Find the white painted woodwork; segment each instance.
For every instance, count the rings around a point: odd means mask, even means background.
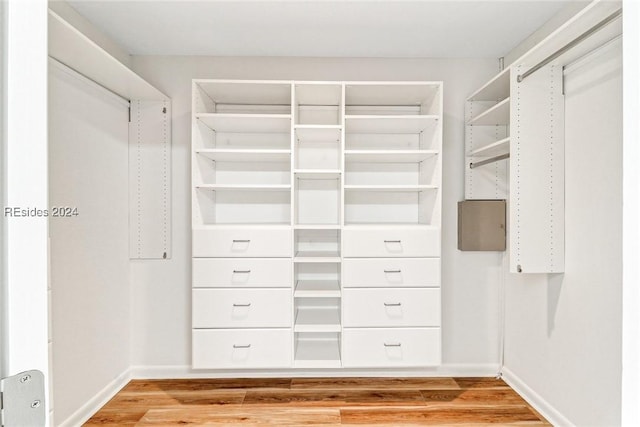
[[[362,227],[354,228],[348,227],[343,230],[343,253],[345,257],[438,257],[440,253],[440,229],[436,227],[380,227],[376,228]]]
[[[290,368],[341,368],[343,326],[413,328],[440,326],[440,245],[442,134],[442,82],[347,82],[221,81],[193,80],[192,161],[193,243],[193,368],[238,366],[213,354],[206,356],[198,333],[212,333],[229,327],[244,334],[254,327],[282,327],[289,333]],[[439,330],[434,336],[439,344],[427,353],[420,345],[406,342],[412,353],[399,363],[376,356],[379,366],[428,366],[440,357]],[[381,306],[400,297],[402,308],[393,303],[386,310],[365,308],[367,300]],[[384,273],[378,266],[392,264],[406,273]],[[248,358],[243,367],[260,368],[263,362]],[[404,340],[419,337],[407,329]],[[345,298],[346,286],[358,287]],[[365,263],[379,257],[376,267]],[[342,266],[354,257],[351,267]]]
[[[343,315],[343,327],[420,327],[424,326],[435,327],[440,326],[440,288],[390,288],[356,289],[348,288],[343,291],[343,301],[346,309]]]
[[[242,228],[199,229],[195,229],[193,233],[193,257],[292,257],[292,230],[287,228],[278,229],[258,228]]]
[[[291,366],[292,356],[291,329],[195,329],[192,333],[192,366],[197,369],[251,368],[285,368]]]
[[[259,327],[289,327],[291,323],[291,291],[287,289],[263,289],[193,289],[192,301],[193,328],[236,328]]]
[[[344,258],[342,265],[342,283],[344,288],[379,287],[439,287],[441,282],[440,267],[440,258],[434,258]]]
[[[254,258],[194,258],[192,262],[192,279],[194,288],[214,288],[291,287],[292,281],[291,261],[287,258],[274,259]]]
[[[439,328],[345,328],[343,332],[342,363],[344,367],[403,367],[433,366],[441,364],[441,337]]]

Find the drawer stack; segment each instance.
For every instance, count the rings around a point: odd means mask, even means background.
[[[288,228],[244,228],[194,230],[193,241],[192,335],[193,345],[193,367],[197,369],[238,368],[265,368],[288,367],[292,364],[292,263],[292,231]]]
[[[342,359],[343,367],[402,367],[439,365],[441,358],[441,340],[440,336],[441,314],[440,275],[440,230],[434,227],[393,227],[361,227],[344,229],[343,290],[343,326]]]

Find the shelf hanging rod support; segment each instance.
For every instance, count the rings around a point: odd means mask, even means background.
[[[618,18],[622,15],[622,10],[621,8],[604,19],[558,50],[544,59],[536,65],[524,73],[517,76],[517,82],[520,83],[526,78],[562,55],[566,52],[574,47]]]
[[[469,165],[470,169],[473,169],[477,167],[496,162],[502,160],[507,159],[511,156],[509,155],[511,154],[508,153],[504,154],[489,158],[481,161],[475,162],[471,162]]]

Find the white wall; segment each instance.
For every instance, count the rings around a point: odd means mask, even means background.
[[[565,79],[565,211],[565,274],[547,275],[508,275],[506,298],[506,328],[505,373],[523,383],[549,405],[557,422],[585,426],[619,425],[621,396],[622,222],[622,94],[621,41],[568,68]]]
[[[56,426],[72,417],[68,425],[80,425],[84,407],[97,398],[106,387],[128,372],[130,364],[130,301],[128,243],[128,104],[101,88],[52,61],[50,65],[49,94],[49,132],[50,206],[76,207],[79,215],[66,218],[50,218],[50,259],[52,296],[53,394],[54,417]]]
[[[140,367],[147,366],[147,374],[161,372],[156,369],[164,366],[166,375],[186,370],[190,362],[191,344],[190,335],[191,319],[190,302],[191,274],[190,153],[191,78],[334,80],[443,80],[445,97],[443,193],[443,354],[444,368],[460,375],[483,373],[487,375],[497,372],[499,357],[499,291],[501,272],[501,253],[462,253],[457,250],[457,233],[456,202],[463,198],[464,99],[497,71],[497,61],[490,59],[459,60],[417,59],[259,58],[165,57],[133,56],[133,69],[173,99],[173,162],[172,166],[173,222],[173,256],[171,260],[133,262],[131,271],[133,343],[132,365]],[[145,372],[145,368],[138,368],[138,374]]]

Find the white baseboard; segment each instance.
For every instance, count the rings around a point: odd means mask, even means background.
[[[60,423],[55,423],[60,427],[74,427],[82,425],[101,408],[119,391],[131,380],[131,370],[128,369],[121,374],[107,385],[92,398],[65,420]]]
[[[496,376],[499,370],[499,364],[450,364],[432,368],[390,369],[295,369],[217,370],[194,370],[189,365],[135,366],[131,367],[131,379],[178,379],[201,378],[251,378],[304,377],[331,376],[338,377],[352,377],[356,376],[373,377],[485,377]]]
[[[502,367],[503,380],[519,394],[534,408],[553,425],[559,427],[572,427],[575,425],[570,421],[548,402],[532,389],[520,378],[506,367]]]

